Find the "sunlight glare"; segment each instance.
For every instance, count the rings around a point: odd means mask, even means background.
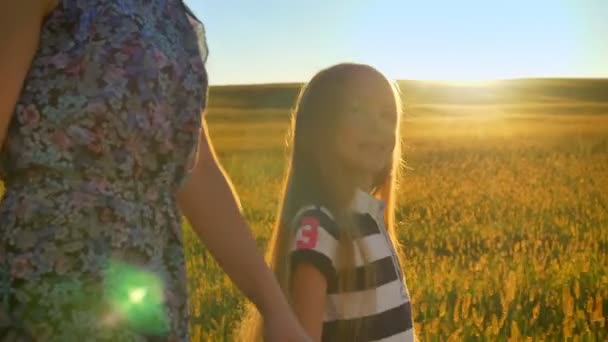
[[[455,80],[436,80],[435,82],[450,86],[473,87],[486,87],[495,85],[500,80],[496,79],[457,79]]]

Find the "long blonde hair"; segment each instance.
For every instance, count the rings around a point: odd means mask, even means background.
[[[355,182],[334,156],[326,152],[328,144],[334,144],[334,136],[341,117],[348,114],[347,102],[352,101],[354,87],[365,87],[364,91],[372,93],[371,100],[388,100],[395,105],[396,124],[395,131],[396,140],[393,156],[384,169],[375,177],[372,194],[385,202],[385,224],[395,247],[399,252],[395,228],[395,191],[400,165],[399,119],[401,111],[400,97],[396,86],[377,70],[367,65],[347,63],[336,65],[318,72],[300,93],[292,121],[291,133],[292,151],[278,217],[269,245],[266,257],[285,294],[289,297],[290,283],[290,272],[288,252],[290,242],[294,239],[295,230],[292,224],[297,212],[305,206],[313,204],[325,207],[331,211],[338,227],[352,227],[354,223],[350,209],[350,203],[357,188]],[[354,273],[347,270],[354,270],[353,229],[340,229],[340,241],[338,249],[338,266],[340,271],[339,287],[354,281]],[[262,335],[261,317],[254,307],[250,306],[238,332],[239,341],[260,341]],[[339,330],[345,333],[355,334],[362,328],[349,326]],[[366,274],[366,282],[370,282],[374,275]],[[364,246],[360,246],[365,261],[366,255]]]

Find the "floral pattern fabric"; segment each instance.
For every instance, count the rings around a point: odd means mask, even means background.
[[[193,165],[201,126],[201,114],[206,102],[207,78],[204,66],[207,53],[202,25],[188,12],[181,0],[62,0],[43,24],[39,45],[14,112],[0,156],[0,177],[5,183],[5,194],[0,206],[0,339],[55,341],[188,341],[188,318],[185,263],[182,243],[181,218],[174,195]],[[135,310],[149,298],[157,298],[156,310]],[[137,272],[152,277],[142,282]],[[159,282],[152,294],[151,278]],[[139,287],[129,290],[129,278]],[[127,273],[110,276],[118,268]],[[124,301],[118,300],[122,292]]]

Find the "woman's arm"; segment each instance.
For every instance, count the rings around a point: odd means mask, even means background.
[[[293,308],[300,322],[308,334],[316,341],[321,341],[322,336],[323,320],[325,309],[326,293],[327,283],[324,275],[315,267],[306,263],[301,263],[296,266],[292,277],[291,296]]]
[[[9,122],[29,68],[38,46],[41,27],[44,17],[52,11],[57,4],[57,0],[9,0],[0,2],[0,148],[3,143]]]
[[[189,178],[178,194],[178,200],[181,208],[194,230],[230,278],[256,306],[265,319],[265,333],[267,341],[309,341],[292,312],[273,274],[267,266],[262,256],[258,253],[256,244],[239,209],[237,198],[226,176],[216,159],[209,141],[205,123],[204,123],[200,143],[197,163]]]

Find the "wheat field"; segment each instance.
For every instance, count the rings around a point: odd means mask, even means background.
[[[447,341],[478,340],[499,341],[542,340],[605,341],[608,337],[608,117],[608,108],[602,105],[569,101],[510,105],[483,104],[415,105],[406,108],[402,129],[405,167],[400,182],[398,206],[399,237],[406,255],[404,269],[412,299],[417,336],[422,341]],[[280,194],[288,149],[285,145],[289,111],[281,108],[254,109],[212,107],[208,114],[210,133],[220,159],[239,193],[246,215],[262,250],[270,234]],[[221,272],[186,227],[193,318],[192,340],[228,341],[243,312],[244,299]]]
[[[495,92],[474,103],[452,101],[448,90],[405,87],[404,96],[410,96],[402,124],[404,171],[400,181],[397,213],[399,237],[405,252],[404,270],[412,299],[416,333],[420,341],[449,341],[472,340],[502,341],[539,340],[605,341],[608,336],[608,106],[600,100],[605,97],[596,84],[586,87],[577,83],[578,99],[569,98],[563,84],[543,85],[539,95],[530,99],[530,85],[520,83],[519,101],[513,100],[515,90]],[[262,251],[271,232],[282,185],[288,150],[286,143],[289,114],[298,86],[284,85],[270,89],[243,87],[211,91],[211,108],[207,115],[211,136],[220,160],[238,191],[247,218]],[[231,341],[233,331],[243,314],[245,301],[185,224],[184,228],[191,299],[191,332],[193,341]],[[445,95],[443,100],[428,101],[428,93]]]

